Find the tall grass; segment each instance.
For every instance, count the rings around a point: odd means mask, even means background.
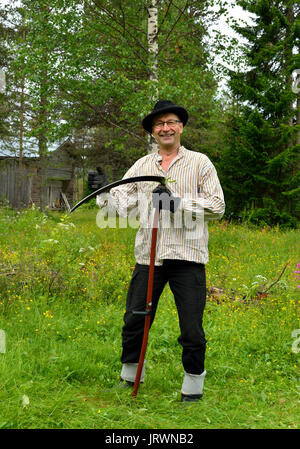
[[[178,319],[172,295],[168,287],[163,292],[155,321],[150,332],[147,353],[146,378],[135,400],[131,399],[130,390],[117,388],[120,370],[121,332],[126,293],[134,264],[134,249],[135,229],[99,229],[96,225],[96,210],[79,210],[69,217],[58,213],[42,214],[34,209],[18,213],[2,208],[0,215],[0,328],[6,333],[6,352],[0,354],[0,428],[198,429],[211,428],[299,428],[299,354],[293,331],[299,328],[299,232],[295,230],[282,232],[277,229],[257,229],[220,222],[210,226],[210,260],[207,266],[208,298],[204,316],[204,325],[207,340],[206,375],[203,398],[198,404],[179,403],[183,371],[181,363],[181,348],[176,341],[179,335]],[[265,296],[260,293],[277,280]]]

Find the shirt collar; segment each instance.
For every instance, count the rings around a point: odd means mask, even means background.
[[[185,153],[184,149],[185,150],[184,146],[181,145],[178,150],[178,154],[177,154],[176,158],[179,158],[178,159],[184,156]],[[158,152],[158,148],[154,153],[156,161],[160,162],[162,161],[162,157]]]

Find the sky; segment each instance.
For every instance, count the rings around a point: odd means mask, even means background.
[[[242,21],[246,21],[249,24],[253,23],[251,19],[255,18],[255,14],[251,14],[250,12],[243,10],[243,8],[235,4],[237,2],[233,1],[232,2],[232,3],[228,10],[229,15],[231,16],[242,23]],[[228,35],[231,36],[237,36],[235,32],[226,24],[226,18],[222,17],[219,22],[219,26],[223,33]]]
[[[249,25],[253,25],[254,23],[255,14],[252,14],[247,11],[243,10],[240,6],[236,5],[236,2],[232,0],[231,5],[228,9],[228,16],[231,17],[238,22],[238,25],[245,25],[245,21]],[[244,39],[231,28],[226,22],[227,17],[222,16],[218,22],[213,26],[211,31],[213,32],[213,29],[216,29],[224,35],[233,38],[237,38],[240,44],[241,44],[247,41]],[[227,62],[221,56],[217,56],[215,60],[220,64],[227,68],[234,69],[234,65]],[[219,86],[220,90],[226,89],[226,76],[220,81]]]

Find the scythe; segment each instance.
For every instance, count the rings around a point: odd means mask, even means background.
[[[152,305],[153,284],[154,278],[155,256],[156,252],[157,234],[160,211],[158,207],[154,212],[154,216],[152,228],[151,245],[149,270],[147,291],[146,310],[144,311],[133,311],[134,314],[140,314],[145,316],[144,333],[135,380],[132,395],[132,397],[136,397],[139,388],[142,369],[144,363],[148,340],[150,325]],[[166,185],[166,177],[146,175],[144,176],[126,178],[112,183],[100,188],[78,202],[70,211],[71,213],[83,204],[96,196],[108,191],[113,188],[128,183],[148,181],[157,181],[162,185]]]

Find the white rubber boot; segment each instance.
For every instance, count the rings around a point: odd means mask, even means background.
[[[134,383],[138,366],[138,363],[123,363],[120,378],[121,376],[121,379],[131,383]],[[144,382],[145,374],[145,360],[144,362],[141,374],[140,382]]]
[[[199,375],[191,374],[185,372],[181,392],[181,402],[196,402],[203,396],[203,391],[204,379],[207,371],[203,371],[203,373]]]

